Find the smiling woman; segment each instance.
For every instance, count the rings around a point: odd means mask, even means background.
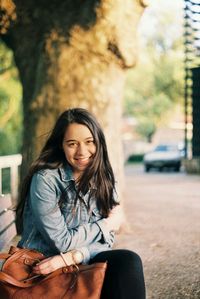
[[[33,267],[33,272],[38,275],[48,274],[59,268],[69,265],[83,263],[108,262],[101,298],[124,299],[145,299],[145,289],[142,265],[140,257],[132,251],[126,250],[111,250],[114,242],[115,233],[120,227],[124,220],[124,216],[122,208],[117,197],[114,174],[109,159],[104,134],[95,117],[85,109],[75,108],[63,112],[57,121],[37,160],[32,165],[24,182],[21,195],[22,201],[18,208],[23,210],[23,230],[22,237],[18,245],[21,248],[36,249],[48,257]]]

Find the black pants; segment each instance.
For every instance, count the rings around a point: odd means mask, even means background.
[[[107,269],[102,291],[101,299],[145,299],[145,287],[143,271],[142,263],[140,257],[135,253],[131,251],[127,250],[120,249],[118,250],[114,250],[102,252],[95,256],[91,261],[91,263],[98,262],[102,262],[107,261],[108,263]]]

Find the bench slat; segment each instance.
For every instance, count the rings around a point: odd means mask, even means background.
[[[0,196],[0,213],[5,209],[10,208],[12,205],[12,200],[10,194],[7,194],[3,196]]]
[[[12,223],[2,235],[1,233],[0,240],[0,250],[2,250],[6,244],[8,244],[14,237],[17,234],[16,229],[15,223]]]
[[[9,243],[17,234],[15,222],[15,215],[14,211],[8,209],[12,206],[12,202],[11,195],[9,194],[7,194],[3,196],[0,196],[0,250],[2,250],[3,249],[5,245],[9,244]]]
[[[13,211],[11,210],[9,210],[0,215],[0,239],[1,237],[1,232],[11,223],[15,221],[15,215]]]

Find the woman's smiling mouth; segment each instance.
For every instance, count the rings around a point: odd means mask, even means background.
[[[90,157],[86,157],[88,158],[76,158],[73,160],[77,161],[75,162],[82,166],[84,166],[88,164],[90,160]]]

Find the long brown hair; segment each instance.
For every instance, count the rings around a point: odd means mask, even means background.
[[[54,169],[59,167],[66,163],[66,160],[64,152],[62,148],[63,138],[68,126],[73,123],[81,124],[87,126],[93,136],[96,147],[94,158],[89,166],[85,169],[84,174],[79,180],[77,194],[77,199],[80,192],[84,194],[88,191],[91,180],[96,187],[97,187],[93,193],[97,201],[97,205],[104,217],[108,216],[109,212],[117,203],[114,198],[115,180],[112,168],[109,159],[105,137],[100,125],[92,114],[86,110],[81,108],[75,108],[67,110],[61,114],[56,123],[39,156],[36,161],[34,161],[29,170],[29,171],[22,184],[20,201],[17,207],[17,213],[22,213],[24,208],[25,201],[30,188],[31,181],[34,173],[42,169]]]

